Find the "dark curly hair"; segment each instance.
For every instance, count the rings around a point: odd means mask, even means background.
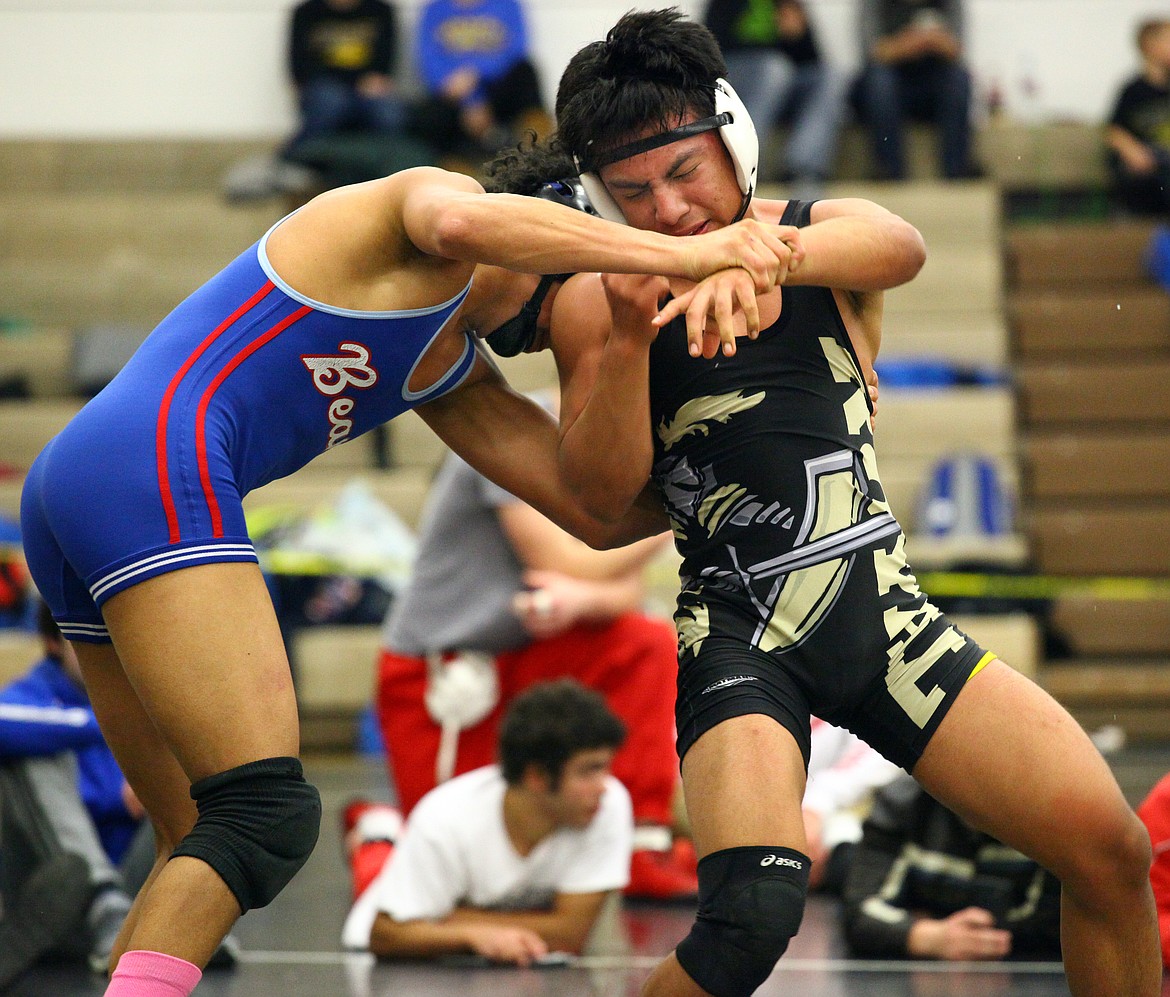
[[[665,131],[675,127],[687,112],[707,116],[714,113],[714,81],[726,75],[726,65],[716,39],[704,25],[686,18],[676,7],[661,10],[628,12],[612,27],[605,40],[589,44],[573,55],[559,82],[555,106],[559,145],[587,166],[598,154],[618,146],[649,125]]]
[[[573,679],[566,678],[535,684],[515,699],[505,714],[501,727],[498,752],[503,776],[511,786],[519,783],[530,765],[535,765],[547,773],[554,787],[558,787],[566,764],[576,753],[601,748],[617,748],[623,743],[626,733],[625,724],[609,709],[602,695]]]
[[[484,167],[484,189],[489,192],[534,196],[543,185],[550,182],[576,176],[577,172],[571,156],[559,143],[555,137],[543,143],[536,140],[534,135],[518,144],[512,149],[504,151]]]

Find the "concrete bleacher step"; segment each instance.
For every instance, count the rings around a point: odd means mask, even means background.
[[[1027,525],[1032,544],[1036,570],[1043,574],[1082,576],[1090,575],[1135,576],[1162,578],[1170,576],[1170,545],[1164,541],[1170,534],[1170,504],[1155,504],[1120,507],[1116,502],[1104,501],[1099,505],[1070,508],[1066,502],[1052,508],[1032,508],[1027,515]]]
[[[73,332],[69,329],[40,326],[29,326],[0,333],[0,382],[20,383],[32,397],[57,398],[69,395],[75,390],[72,374],[75,341]]]
[[[1096,424],[1101,426],[1145,423],[1170,424],[1170,357],[1142,361],[1056,362],[1028,362],[1020,365],[1018,371],[1020,410],[1023,424],[1029,427]]]
[[[994,456],[1014,456],[1016,448],[1015,401],[1012,390],[1004,386],[963,387],[937,389],[881,388],[878,402],[875,437],[879,460],[894,456],[930,461],[956,452],[971,451]]]
[[[62,429],[81,407],[82,401],[75,398],[0,401],[0,461],[14,471],[21,472],[25,471],[51,438]]]
[[[1158,498],[1170,500],[1170,432],[1162,430],[1104,429],[1093,427],[1082,431],[1054,430],[1033,430],[1023,434],[1021,443],[1028,493],[1040,505],[1066,502],[1070,499],[1102,498],[1115,499]]]
[[[280,216],[271,204],[231,205],[214,191],[130,192],[55,193],[51,195],[0,195],[0,212],[10,226],[3,244],[3,260],[65,260],[70,262],[99,260],[115,251],[148,257],[161,263],[169,259],[211,259],[222,265],[260,236]]]
[[[177,138],[109,139],[6,139],[0,143],[0,176],[4,176],[7,191],[31,193],[146,191],[160,192],[197,191],[220,191],[225,172],[241,160],[273,153],[281,140],[280,136],[265,137],[197,139]]]
[[[958,310],[946,307],[940,302],[938,307],[906,310],[892,307],[884,314],[880,362],[895,359],[939,359],[975,368],[1000,367],[1007,365],[1009,357],[1009,338],[1005,322],[1000,309],[989,305],[983,308],[967,307]]]
[[[325,625],[300,628],[294,632],[290,652],[301,708],[307,711],[358,711],[372,700],[375,666],[380,648],[381,625]]]
[[[1170,659],[1170,596],[1163,593],[1143,599],[1114,599],[1091,595],[1064,595],[1053,600],[1048,621],[1066,642],[1073,653],[1086,658],[1103,657],[1119,658],[1160,656]]]
[[[1000,192],[995,184],[982,181],[947,182],[935,180],[910,183],[882,183],[834,182],[827,185],[827,195],[833,197],[855,197],[871,200],[908,221],[920,230],[926,243],[928,255],[935,247],[973,245],[992,247],[998,253],[1001,236]],[[787,196],[781,188],[777,196],[782,198]]]
[[[1011,226],[1005,236],[1005,263],[1008,279],[1014,287],[1057,286],[1068,287],[1078,284],[1077,291],[1084,291],[1084,285],[1148,284],[1149,278],[1144,266],[1144,255],[1154,229],[1154,222],[1128,220],[1124,221],[1073,223],[1067,222]]]
[[[255,240],[280,214],[270,205],[230,206],[215,192],[125,193],[56,194],[25,198],[9,194],[0,202],[0,213],[6,220],[5,248],[0,254],[0,298],[5,313],[34,324],[80,328],[99,323],[139,323],[149,329],[190,293]]]
[[[1170,725],[1170,657],[1139,659],[1083,659],[1071,662],[1049,662],[1040,669],[1038,680],[1089,731],[1107,725],[1120,726],[1131,741],[1165,741]]]
[[[1170,354],[1170,295],[1154,285],[1132,284],[1093,290],[1033,288],[1014,291],[1009,297],[1008,309],[1015,350],[1021,358],[1032,360],[1077,357],[1105,359],[1134,354]]]

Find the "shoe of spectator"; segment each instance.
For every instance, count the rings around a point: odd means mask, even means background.
[[[394,843],[402,831],[404,819],[400,810],[392,805],[361,798],[354,798],[344,808],[342,814],[342,835],[347,854],[351,856],[359,845],[377,841]]]
[[[624,892],[628,899],[676,903],[695,903],[698,897],[698,881],[693,847],[685,838],[672,842],[666,829],[662,829],[666,835],[663,847],[638,847],[641,843],[650,841],[648,836],[640,827],[635,836],[635,848],[631,857],[630,880]]]
[[[80,923],[92,890],[89,880],[88,866],[81,857],[66,852],[48,860],[32,871],[0,922],[0,993],[43,956],[64,941]]]
[[[86,926],[92,942],[87,961],[92,972],[103,975],[108,971],[110,956],[119,934],[131,907],[132,899],[122,889],[110,888],[101,891],[91,903],[86,916]]]
[[[347,803],[342,812],[343,840],[353,879],[353,899],[357,899],[379,873],[392,852],[404,823],[401,811],[388,804],[357,798]]]

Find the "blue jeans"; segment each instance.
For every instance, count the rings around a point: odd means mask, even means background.
[[[790,124],[790,133],[781,165],[761,161],[759,174],[762,181],[783,174],[803,179],[824,180],[832,174],[840,130],[846,110],[847,82],[845,75],[822,62],[797,64],[775,50],[741,50],[726,54],[727,78],[743,101],[761,137],[761,152],[765,151],[768,132],[776,123]]]
[[[961,64],[936,58],[898,65],[869,64],[858,81],[858,108],[869,130],[875,157],[882,179],[905,179],[904,124],[906,117],[933,122],[938,132],[940,167],[943,176],[950,179],[962,178],[970,173],[970,107],[972,88],[970,74]]]
[[[304,84],[299,95],[301,122],[299,130],[287,144],[286,152],[293,150],[302,143],[351,128],[377,133],[400,134],[406,124],[407,103],[395,93],[376,98],[364,97],[347,84],[331,77],[320,77]]]

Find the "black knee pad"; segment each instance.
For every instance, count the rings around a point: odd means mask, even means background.
[[[807,894],[810,860],[798,851],[782,847],[745,846],[722,850],[708,855],[698,863],[699,909],[693,929],[674,951],[681,966],[699,986],[715,997],[749,997],[768,977],[800,926]]]
[[[190,787],[199,815],[193,830],[180,842],[171,857],[186,856],[198,858],[210,865],[231,889],[243,911],[268,905],[304,864],[314,848],[320,829],[321,803],[317,790],[305,781],[300,761],[293,757],[276,757],[245,764],[202,780]]]

